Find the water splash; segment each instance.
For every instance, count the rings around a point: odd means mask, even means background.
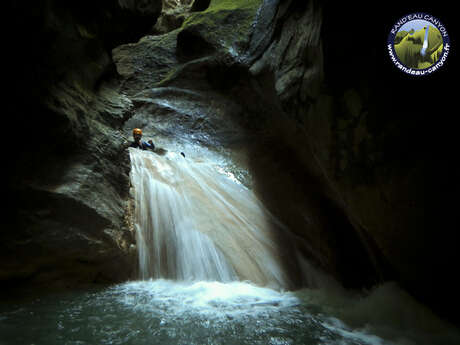
[[[0,343],[11,345],[35,344],[40,345],[83,344],[134,344],[139,345],[170,344],[299,345],[310,344],[349,345],[458,345],[460,337],[458,330],[444,323],[418,304],[394,284],[386,284],[365,295],[356,296],[344,291],[338,291],[303,289],[295,292],[277,291],[242,282],[186,282],[159,279],[128,282],[97,291],[77,291],[42,297],[27,303],[0,305]],[[23,330],[27,324],[27,333]]]
[[[276,239],[277,232],[284,231],[287,237],[287,230],[270,214],[253,193],[220,168],[205,160],[192,161],[174,153],[169,153],[165,156],[160,156],[150,152],[131,149],[130,153],[132,165],[131,178],[136,205],[135,218],[141,275],[143,279],[150,278],[164,278],[195,281],[200,280],[230,281],[240,279],[278,288],[288,287],[292,283],[281,265],[283,253]],[[291,252],[293,259],[295,253]]]

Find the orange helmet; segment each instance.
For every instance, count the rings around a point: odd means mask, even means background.
[[[133,131],[133,135],[138,134],[138,135],[142,135],[142,130],[138,128],[134,128]]]

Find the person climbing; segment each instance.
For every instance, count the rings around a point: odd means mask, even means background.
[[[149,149],[153,150],[155,149],[155,145],[153,144],[152,140],[148,140],[148,142],[143,141],[141,140],[142,136],[142,130],[138,128],[134,128],[136,129],[133,129],[133,134],[134,142],[130,144],[130,147],[137,148],[144,150]]]

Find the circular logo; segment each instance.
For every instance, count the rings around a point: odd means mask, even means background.
[[[398,69],[410,75],[421,76],[433,73],[445,64],[450,48],[450,43],[446,28],[438,19],[427,13],[418,12],[418,13],[409,14],[399,19],[393,26],[388,37],[387,47],[391,59]]]

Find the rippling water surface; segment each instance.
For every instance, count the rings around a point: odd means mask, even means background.
[[[164,344],[281,345],[293,344],[364,345],[459,345],[460,341],[459,331],[441,320],[415,301],[395,284],[388,283],[364,293],[345,291],[332,280],[316,271],[296,253],[294,244],[280,250],[275,231],[281,232],[286,237],[289,233],[250,191],[219,169],[220,165],[171,153],[161,156],[146,152],[131,151],[133,184],[135,193],[137,238],[142,277],[149,280],[134,281],[98,289],[51,294],[37,298],[0,304],[0,345],[149,345]],[[285,274],[280,259],[286,252],[290,253],[308,285],[318,288],[288,291],[290,277]],[[250,279],[260,286],[249,283],[243,279]]]
[[[221,283],[217,282],[204,282],[184,283],[165,280],[129,282],[101,290],[60,294],[39,298],[29,302],[3,304],[0,313],[0,344],[35,345],[120,344],[146,345],[159,344],[387,344],[460,344],[460,337],[457,330],[439,320],[394,285],[388,283],[365,296],[352,296],[344,293],[305,289],[295,292],[282,292],[242,282]]]

